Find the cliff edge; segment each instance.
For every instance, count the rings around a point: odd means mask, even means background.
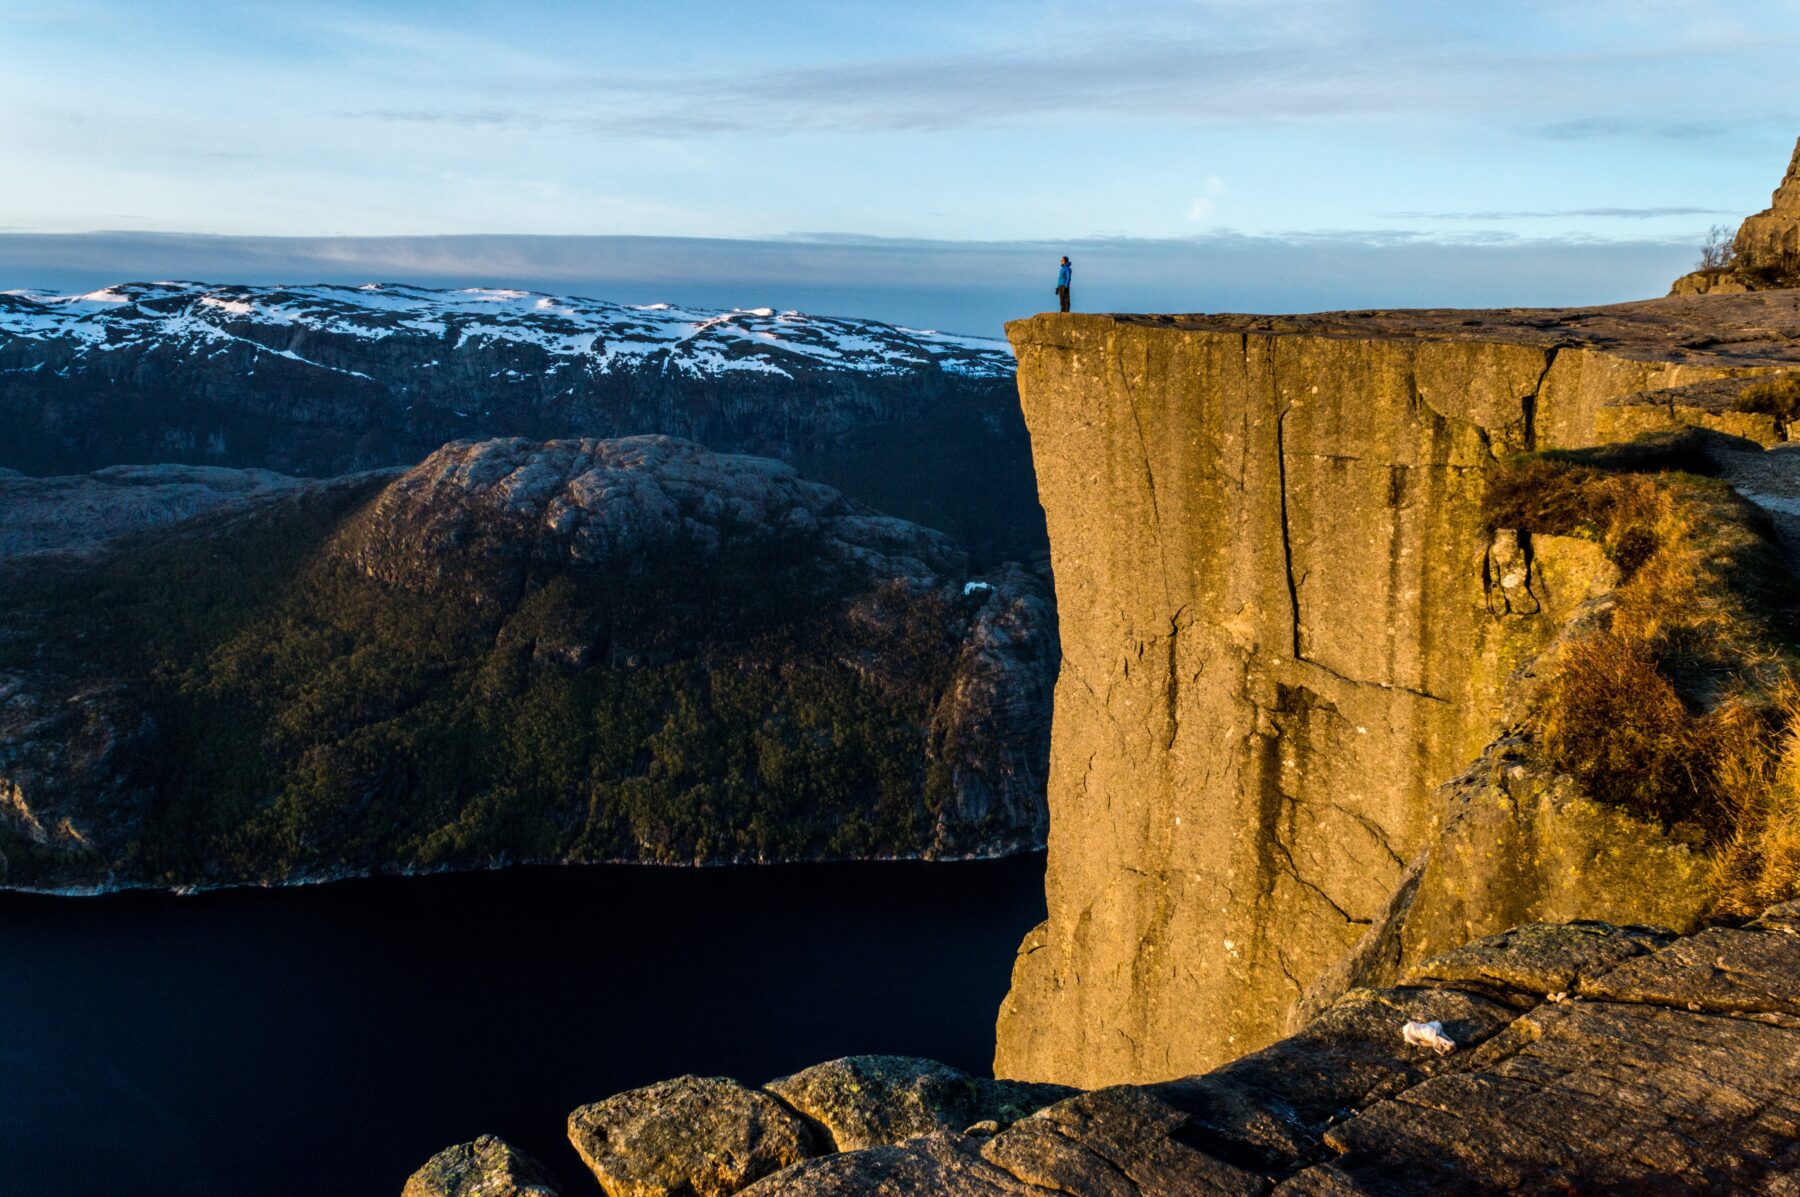
[[[1008,326],[1050,534],[1064,656],[1053,718],[1047,920],[1022,944],[999,1027],[997,1075],[1091,1086],[1188,1076],[1265,1046],[1352,982],[1386,983],[1407,964],[1522,921],[1591,918],[1689,928],[1714,899],[1709,849],[1691,829],[1589,801],[1552,776],[1525,788],[1526,767],[1503,751],[1540,664],[1577,629],[1610,619],[1625,553],[1576,535],[1538,535],[1492,524],[1488,507],[1494,473],[1522,453],[1579,449],[1682,423],[1775,442],[1786,426],[1713,396],[1800,363],[1800,294],[1769,292],[1566,310],[1367,312],[1296,317],[1043,315]],[[1729,519],[1751,528],[1759,517],[1729,495]],[[1506,900],[1457,902],[1475,889]]]

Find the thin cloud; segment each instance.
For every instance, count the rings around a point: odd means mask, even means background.
[[[1730,92],[1701,98],[1713,111],[1676,122],[1643,118],[1641,108],[1667,98],[1645,80],[1661,78],[1657,63],[1725,59],[1741,66],[1771,44],[1748,45],[1736,36],[1670,34],[1659,44],[1599,52],[1505,52],[1463,33],[1426,30],[1411,21],[1400,37],[1377,10],[1313,4],[1311,21],[1271,24],[1250,11],[1238,24],[1139,24],[1136,36],[1097,33],[1034,51],[995,48],[956,54],[869,59],[728,75],[532,74],[474,84],[467,107],[437,103],[343,109],[332,114],[350,120],[663,138],[832,131],[914,133],[1125,117],[1217,126],[1396,118],[1514,110],[1514,128],[1529,136],[1561,140],[1609,137],[1708,138],[1743,125]]]
[[[1739,131],[1739,123],[1722,121],[1696,122],[1675,122],[1635,119],[1603,118],[1580,118],[1550,122],[1526,127],[1524,131],[1529,135],[1556,141],[1578,141],[1608,139],[1651,139],[1681,142],[1712,141]]]
[[[1576,218],[1645,219],[1681,216],[1735,215],[1731,210],[1680,206],[1659,207],[1600,207],[1547,210],[1431,211],[1398,211],[1378,213],[1384,219],[1414,219],[1460,221],[1497,221]]]

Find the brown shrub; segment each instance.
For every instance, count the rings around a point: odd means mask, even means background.
[[[1722,914],[1747,915],[1800,893],[1800,687],[1789,681],[1779,687],[1774,697],[1774,717],[1767,721],[1756,752],[1742,752],[1727,760],[1720,790],[1731,802],[1732,834],[1714,859]]]
[[[1605,631],[1583,638],[1566,647],[1538,711],[1538,743],[1550,766],[1575,778],[1591,797],[1666,825],[1686,820],[1723,829],[1709,772],[1710,740],[1705,718],[1692,715],[1643,641],[1624,639]]]
[[[1747,387],[1738,394],[1732,405],[1735,410],[1769,415],[1785,422],[1800,418],[1800,375],[1785,373]]]

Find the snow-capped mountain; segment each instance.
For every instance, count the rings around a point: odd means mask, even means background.
[[[452,351],[480,343],[526,345],[545,352],[559,372],[659,371],[706,379],[753,373],[791,379],[808,370],[891,376],[934,370],[972,378],[1002,378],[1012,374],[1013,360],[1005,342],[764,308],[706,311],[662,304],[634,305],[499,289],[436,290],[404,285],[260,287],[163,282],[119,285],[77,296],[25,290],[0,292],[0,335],[31,342],[64,343],[79,356],[171,343],[201,354],[224,353],[236,345],[319,369],[361,375],[343,364],[308,358],[294,343],[312,333],[372,344],[395,338],[423,339]]]
[[[80,295],[0,291],[0,466],[33,475],[82,473],[114,465],[169,464],[251,467],[310,477],[415,464],[449,441],[509,436],[543,439],[665,434],[696,441],[715,451],[775,456],[881,510],[950,532],[982,558],[1029,558],[1044,536],[1009,348],[999,341],[765,309],[707,311],[488,289],[439,290],[403,285],[273,287],[164,282],[123,284]]]

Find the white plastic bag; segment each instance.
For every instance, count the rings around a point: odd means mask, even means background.
[[[1444,1034],[1441,1022],[1434,1020],[1429,1022],[1409,1021],[1402,1028],[1403,1039],[1407,1045],[1428,1047],[1441,1055],[1446,1054],[1456,1049],[1456,1043]]]

